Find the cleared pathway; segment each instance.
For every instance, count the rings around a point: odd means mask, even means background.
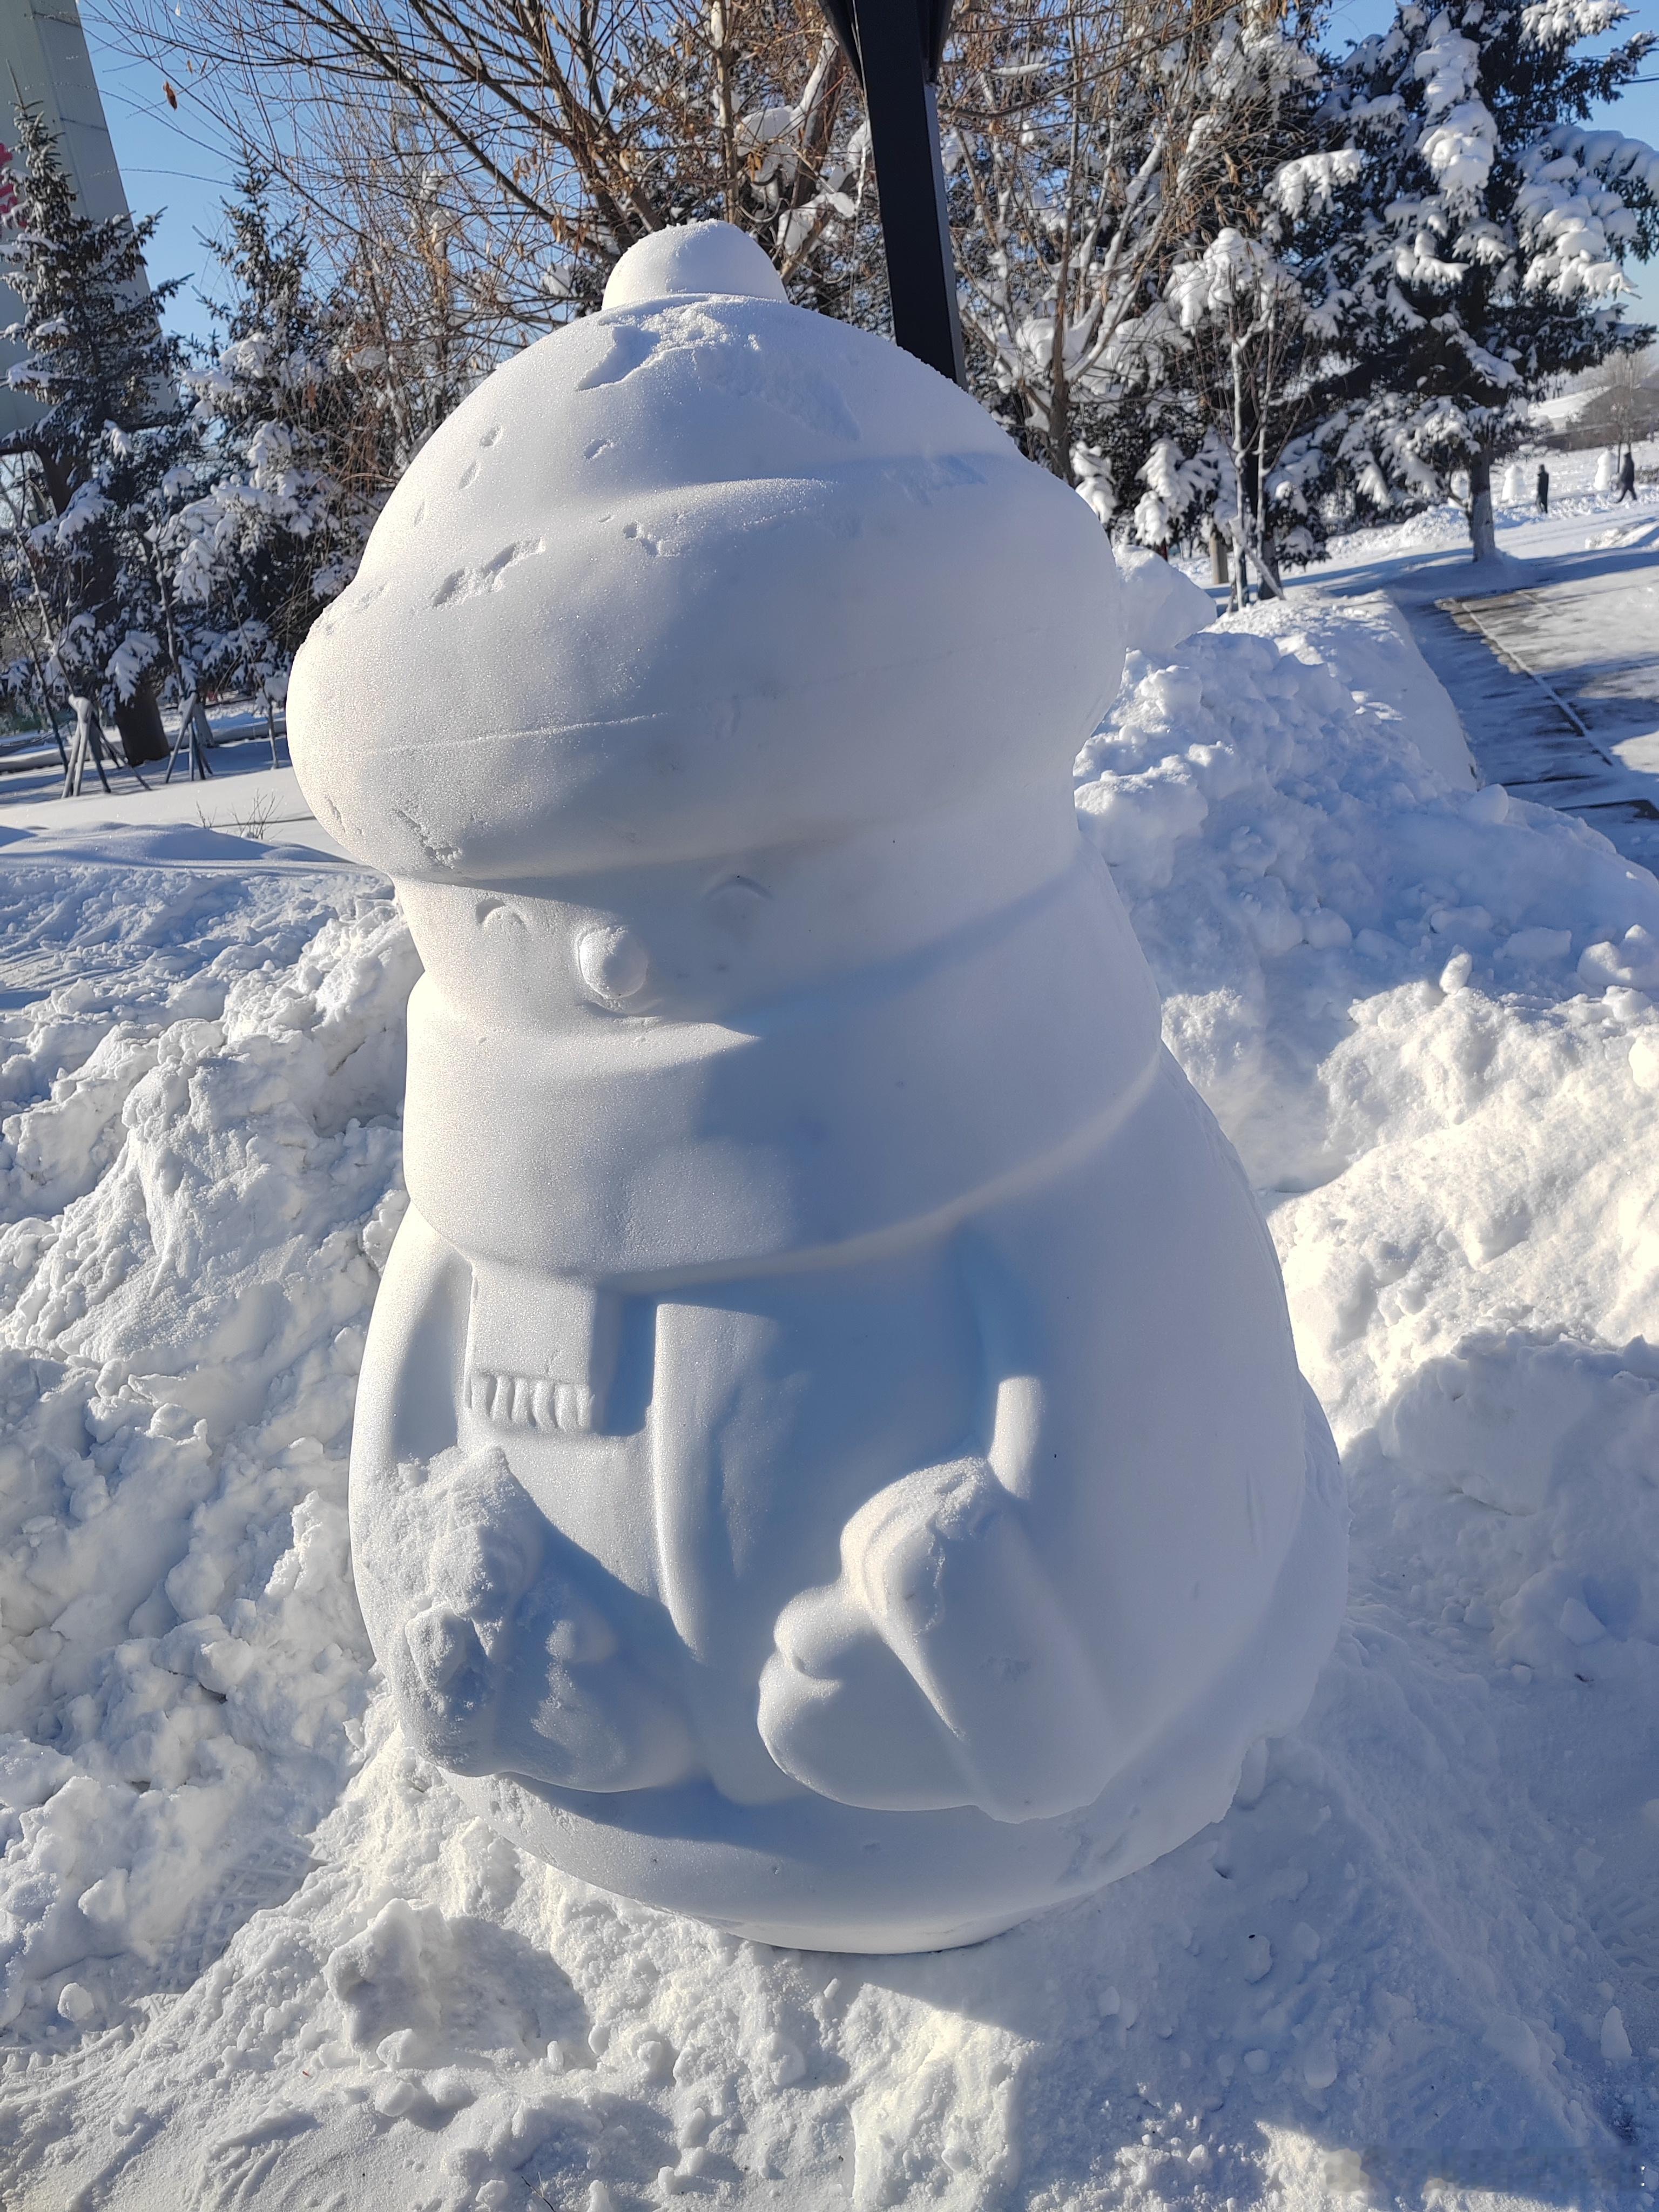
[[[1605,574],[1537,584],[1522,590],[1418,605],[1409,611],[1419,644],[1457,704],[1483,781],[1503,783],[1518,796],[1578,813],[1629,856],[1651,866],[1659,862],[1659,563],[1632,577]]]
[[[1579,814],[1630,858],[1659,872],[1659,518],[1650,500],[1631,520],[1586,534],[1583,520],[1541,521],[1510,531],[1498,561],[1476,566],[1461,550],[1401,557],[1355,569],[1317,572],[1308,580],[1333,593],[1384,588],[1407,617],[1423,654],[1456,704],[1482,781],[1502,783],[1519,797]]]

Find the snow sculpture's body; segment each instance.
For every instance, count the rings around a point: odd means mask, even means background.
[[[885,1950],[966,1941],[1139,1866],[1222,1811],[1249,1745],[1295,1716],[1334,1631],[1344,1545],[1329,1437],[1299,1383],[1273,1252],[1231,1153],[1160,1045],[1157,995],[1108,878],[1078,836],[1066,771],[1118,681],[1115,571],[1097,521],[957,391],[885,343],[787,306],[759,251],[714,224],[652,240],[620,264],[604,313],[563,329],[496,372],[433,438],[386,509],[356,582],[319,624],[295,672],[290,726],[301,781],[341,839],[398,880],[427,971],[411,1001],[405,1157],[410,1202],[377,1304],[359,1397],[352,1474],[355,1567],[366,1617],[410,1735],[515,1839],[605,1886],[785,1942]]]

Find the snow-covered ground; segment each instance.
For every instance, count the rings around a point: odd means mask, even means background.
[[[1343,1443],[1356,1516],[1351,1614],[1305,1723],[1249,1762],[1230,1816],[1148,1872],[972,1951],[879,1961],[767,1951],[586,1890],[492,1840],[394,1733],[353,1601],[343,1505],[353,1382],[377,1277],[398,1216],[402,1012],[416,966],[401,918],[376,880],[191,825],[2,849],[0,1486],[0,2202],[21,2212],[87,2208],[634,2208],[680,2196],[749,2207],[1103,2208],[1650,2203],[1659,2154],[1659,883],[1571,817],[1472,787],[1443,701],[1386,604],[1297,593],[1132,665],[1116,710],[1079,763],[1079,810],[1115,872],[1166,996],[1168,1039],[1242,1150],[1283,1254],[1303,1359]]]
[[[210,776],[191,781],[188,757],[141,769],[107,769],[108,791],[88,769],[78,797],[62,799],[63,770],[49,734],[13,744],[0,767],[0,849],[11,846],[13,860],[81,851],[89,831],[100,843],[114,827],[144,836],[161,829],[166,851],[181,857],[180,828],[208,833],[196,842],[198,854],[210,857],[216,836],[297,848],[311,858],[339,859],[342,848],[315,819],[299,787],[280,734],[276,763],[261,717],[233,702],[211,714],[216,742],[209,753]],[[177,714],[167,714],[168,739],[177,740]]]
[[[1494,515],[1500,553],[1532,558],[1575,552],[1610,528],[1659,519],[1659,483],[1639,481],[1645,472],[1659,468],[1659,441],[1649,441],[1632,448],[1639,476],[1635,500],[1620,502],[1615,490],[1595,489],[1595,478],[1603,457],[1598,448],[1568,453],[1532,448],[1494,471]],[[1375,578],[1427,553],[1446,551],[1458,563],[1468,563],[1469,547],[1468,524],[1460,507],[1449,503],[1423,512],[1398,525],[1366,530],[1331,540],[1323,560],[1312,573],[1314,579],[1338,580],[1352,571]],[[1549,516],[1538,515],[1534,480],[1541,460],[1551,477]]]

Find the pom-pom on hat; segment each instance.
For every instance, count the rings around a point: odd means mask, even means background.
[[[787,296],[774,265],[753,237],[723,222],[711,221],[653,233],[629,249],[617,263],[605,286],[602,305],[605,312],[684,295],[749,297],[784,301]]]

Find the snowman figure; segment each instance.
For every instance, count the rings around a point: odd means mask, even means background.
[[[1105,870],[1079,836],[1067,771],[1120,681],[1117,573],[1098,520],[960,391],[884,341],[793,307],[753,241],[715,222],[653,235],[618,262],[600,313],[562,328],[497,369],[432,438],[387,503],[354,583],[319,620],[294,671],[289,729],[303,788],[345,847],[395,879],[426,969],[410,1004],[405,1217],[377,1301],[358,1398],[351,1474],[355,1577],[406,1734],[500,1832],[611,1889],[785,1944],[889,1951],[969,1942],[1139,1867],[1224,1811],[1246,1753],[1296,1718],[1334,1633],[1344,1577],[1345,1516],[1329,1432],[1298,1375],[1274,1252],[1234,1155],[1161,1044],[1156,992]]]

